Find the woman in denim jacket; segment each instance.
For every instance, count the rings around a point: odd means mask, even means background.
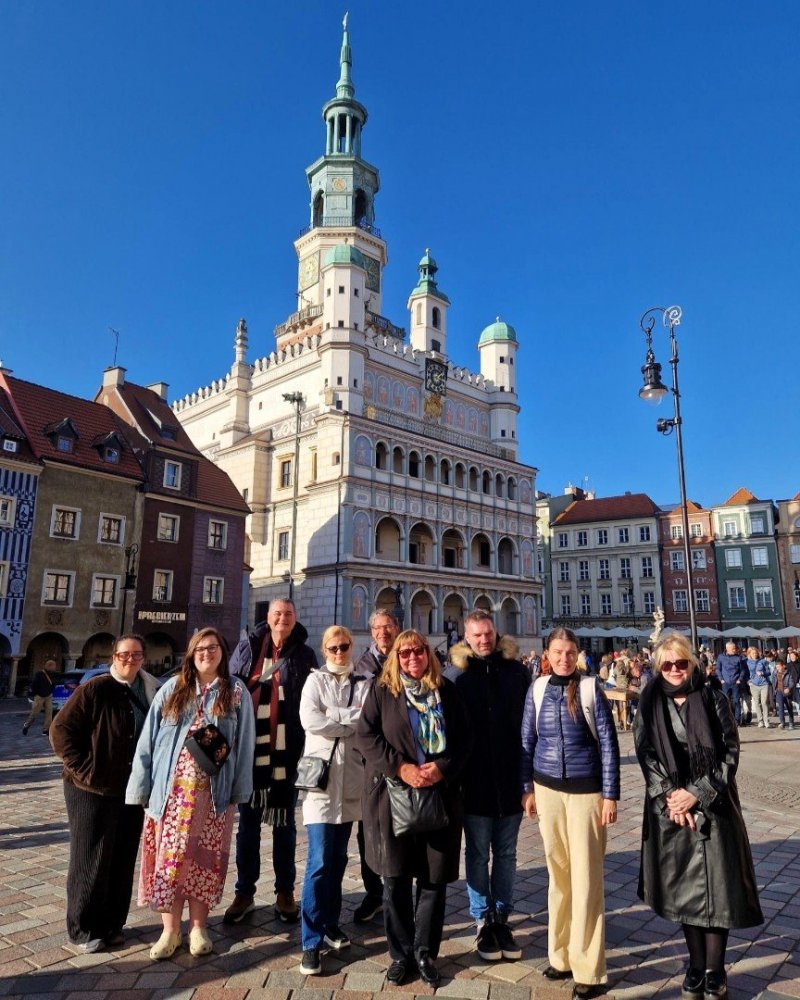
[[[206,927],[209,910],[220,901],[225,883],[236,803],[247,802],[252,792],[252,766],[255,738],[252,702],[242,681],[229,675],[227,650],[222,635],[214,628],[202,628],[191,638],[179,674],[164,685],[154,699],[138,743],[125,802],[146,806],[138,902],[161,913],[164,930],[159,940],[150,950],[151,960],[169,959],[181,943],[181,922],[184,905],[188,900],[190,929],[189,946],[192,956],[208,954],[213,949]],[[186,744],[187,738],[208,724],[216,727],[230,750],[226,758],[222,741],[217,741],[217,763],[224,757],[219,770],[199,751],[196,758]]]

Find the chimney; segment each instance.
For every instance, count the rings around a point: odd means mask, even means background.
[[[167,402],[169,384],[165,382],[156,382],[147,386],[148,389],[156,393],[162,401]]]
[[[104,369],[103,378],[102,388],[107,389],[119,387],[125,384],[125,375],[126,369],[120,366],[112,366]]]

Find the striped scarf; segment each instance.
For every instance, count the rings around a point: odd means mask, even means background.
[[[286,738],[286,701],[281,676],[282,659],[267,661],[265,656],[268,637],[266,637],[259,659],[248,681],[255,712],[256,744],[253,771],[253,793],[249,805],[261,813],[261,823],[275,827],[287,826],[289,813],[294,803],[294,790],[287,767]]]

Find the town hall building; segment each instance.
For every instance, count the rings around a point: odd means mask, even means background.
[[[261,619],[270,600],[291,594],[314,641],[333,622],[345,624],[365,638],[370,611],[384,607],[440,644],[453,629],[462,632],[464,615],[477,606],[493,613],[499,630],[515,636],[525,650],[538,643],[542,587],[535,560],[535,469],[518,460],[517,333],[499,318],[485,327],[478,340],[478,372],[452,364],[448,356],[448,297],[440,286],[437,263],[426,249],[408,299],[408,318],[397,324],[384,315],[382,293],[388,247],[375,223],[380,172],[362,156],[362,138],[369,114],[355,98],[348,27],[345,21],[336,94],[324,107],[325,152],[306,169],[310,198],[308,225],[294,244],[298,262],[297,309],[275,328],[275,343],[249,362],[250,337],[244,319],[237,326],[232,367],[222,377],[173,404],[174,413],[197,447],[229,474],[249,506],[250,622]]]

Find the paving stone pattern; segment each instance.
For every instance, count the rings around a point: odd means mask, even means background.
[[[21,699],[7,699],[0,703],[0,997],[45,1000],[104,1000],[121,997],[145,1000],[368,1000],[378,993],[429,996],[434,992],[417,978],[397,989],[385,984],[384,974],[389,961],[379,920],[364,929],[351,923],[351,915],[362,894],[354,836],[344,884],[343,925],[353,941],[347,953],[324,956],[324,975],[306,978],[299,973],[300,947],[299,926],[288,928],[274,918],[267,837],[259,906],[248,923],[232,928],[222,925],[221,913],[232,897],[235,872],[232,863],[223,904],[209,921],[215,954],[194,960],[184,946],[171,960],[152,964],[147,954],[161,927],[158,915],[133,905],[125,945],[111,952],[80,956],[65,941],[64,919],[68,837],[59,765],[35,726],[27,737],[20,735],[25,706]],[[800,998],[800,863],[798,833],[800,814],[795,804],[780,809],[744,802],[766,922],[762,928],[731,932],[729,981],[731,1000]],[[642,791],[641,775],[633,755],[631,734],[621,734],[624,791],[619,823],[611,829],[606,864],[607,932],[610,1000],[654,997],[679,998],[685,947],[676,927],[654,916],[636,897]],[[569,1000],[572,983],[552,984],[542,978],[547,942],[546,873],[538,827],[525,821],[519,843],[518,910],[512,922],[524,956],[519,962],[484,963],[472,952],[473,934],[463,880],[449,888],[445,937],[439,963],[443,978],[437,996],[470,1000]],[[775,755],[800,744],[793,732],[765,741],[743,731],[749,755]],[[300,826],[298,867],[301,880],[307,845]]]

